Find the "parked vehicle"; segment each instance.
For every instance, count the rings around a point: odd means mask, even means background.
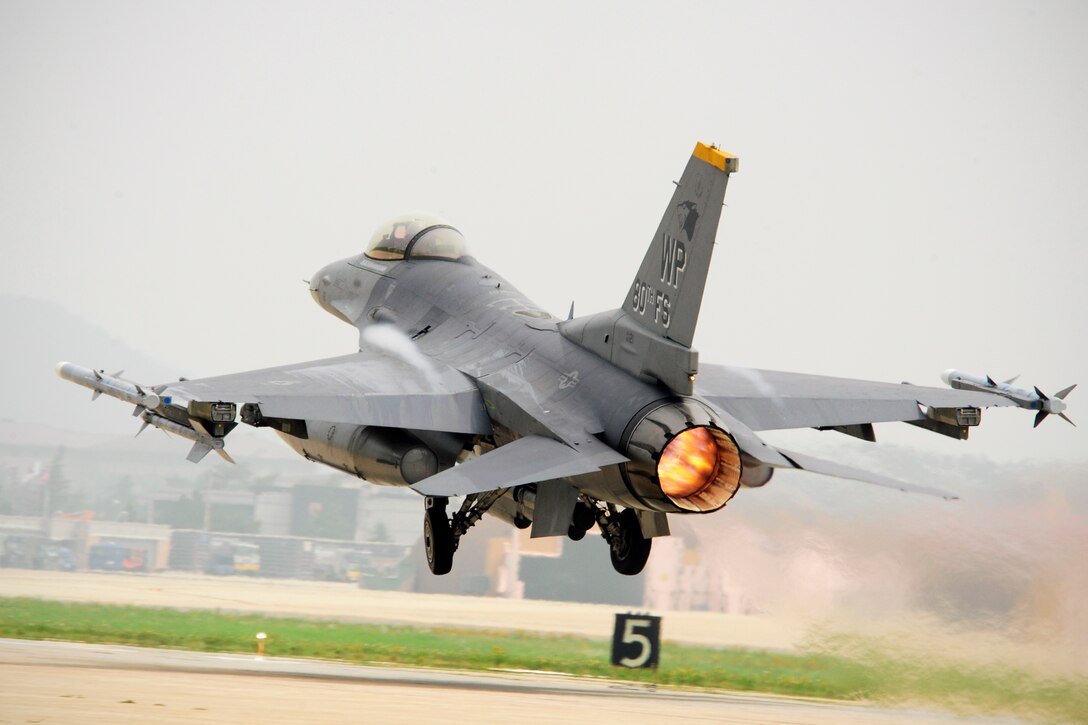
[[[48,543],[39,547],[34,558],[34,568],[38,569],[58,571],[74,571],[76,567],[75,557],[71,549],[66,545],[54,543]]]
[[[258,545],[225,538],[214,538],[211,542],[208,558],[204,566],[205,573],[220,576],[239,574],[252,575],[260,574],[260,549]]]
[[[146,571],[147,567],[144,553],[138,549],[134,549],[112,542],[95,544],[90,550],[88,564],[90,569],[110,571]]]

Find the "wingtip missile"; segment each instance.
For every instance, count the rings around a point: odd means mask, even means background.
[[[194,441],[194,445],[186,459],[197,463],[209,452],[213,450],[229,463],[235,462],[223,449],[224,443],[221,437],[213,436],[195,416],[187,418],[192,425],[185,425],[155,412],[162,404],[171,402],[169,396],[164,399],[160,394],[165,390],[163,386],[147,389],[140,385],[103,371],[86,368],[69,362],[59,362],[55,369],[59,377],[92,390],[94,399],[104,394],[135,405],[133,415],[141,418],[142,424],[137,436],[149,425]]]
[[[1048,396],[1037,386],[1033,386],[1031,390],[1011,386],[1011,381],[1017,379],[1019,375],[1001,383],[996,383],[990,375],[981,376],[950,369],[941,374],[942,380],[952,388],[990,393],[1007,398],[1022,408],[1036,411],[1033,427],[1038,427],[1049,415],[1057,415],[1075,426],[1073,422],[1064,412],[1067,408],[1064,398],[1075,388],[1076,384],[1067,387],[1052,396]]]
[[[115,375],[110,375],[98,370],[91,369],[63,361],[56,365],[56,372],[59,377],[92,390],[92,400],[96,400],[102,393],[129,403],[151,409],[158,408],[162,401],[157,393],[145,391],[141,386]]]

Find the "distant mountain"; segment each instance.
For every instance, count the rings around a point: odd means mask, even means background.
[[[111,434],[132,433],[135,427],[132,421],[115,411],[103,412],[98,406],[120,406],[118,401],[101,398],[93,407],[90,403],[91,392],[61,380],[54,371],[57,362],[64,360],[113,372],[123,368],[131,372],[140,382],[153,383],[171,380],[176,374],[165,365],[130,346],[101,328],[51,302],[0,294],[0,335],[5,351],[0,358],[0,419],[29,423],[47,424],[73,431]]]

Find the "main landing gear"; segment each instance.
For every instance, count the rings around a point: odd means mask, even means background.
[[[596,507],[597,521],[603,536],[610,546],[610,554],[613,567],[620,574],[632,576],[641,572],[646,564],[652,547],[652,539],[644,537],[636,511],[630,508],[617,512],[616,507],[611,503]]]
[[[583,494],[575,507],[568,530],[568,537],[575,541],[581,540],[594,523],[599,526],[602,536],[609,544],[612,565],[617,572],[624,575],[636,575],[645,568],[652,545],[652,539],[644,537],[638,515],[634,509],[618,510],[615,505],[598,501]],[[486,493],[467,496],[459,510],[451,516],[447,516],[448,497],[429,497],[425,498],[424,544],[429,567],[434,575],[447,574],[452,568],[453,559],[461,537],[510,489],[500,489]],[[532,521],[520,512],[514,518],[515,524],[524,529]]]
[[[596,522],[595,506],[580,499],[575,505],[567,535],[571,540],[576,541],[582,540],[587,532]]]
[[[451,523],[446,514],[446,507],[448,499],[444,497],[427,497],[425,503],[424,536],[424,543],[428,565],[433,574],[440,575],[448,573],[452,567],[453,557],[457,544],[452,528]]]
[[[449,573],[452,568],[454,554],[458,547],[460,539],[508,489],[500,489],[482,494],[467,496],[461,507],[452,517],[448,517],[446,511],[448,497],[425,497],[424,543],[428,566],[434,575],[443,575]]]

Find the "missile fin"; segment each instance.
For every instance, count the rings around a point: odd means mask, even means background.
[[[187,456],[187,458],[190,462],[197,463],[203,459],[207,454],[214,449],[210,446],[201,442],[196,442]]]
[[[189,419],[189,422],[193,429],[202,434],[206,436],[211,437],[209,433],[206,428],[200,420],[194,417]]]
[[[997,383],[993,380],[991,376],[987,375],[986,374],[986,378],[987,384],[991,387],[997,387]]]
[[[1020,374],[1018,374],[1004,381],[1005,384],[1011,384],[1015,382],[1020,376]]]
[[[92,372],[97,380],[102,380],[102,375],[100,371],[96,369],[92,369]]]
[[[92,393],[92,399],[91,397],[92,402],[96,400],[100,397],[102,391],[98,390],[94,390]]]
[[[150,424],[148,421],[144,420],[141,426],[137,432],[134,437],[138,437]]]
[[[119,377],[123,374],[124,370],[125,369],[121,369],[112,374],[112,377]]]
[[[1036,386],[1033,386],[1036,393],[1042,401],[1046,401],[1050,399]]]
[[[1057,414],[1067,422],[1075,427],[1077,427],[1075,423],[1063,412]]]
[[[235,464],[234,459],[223,449],[216,449],[215,452],[222,458],[229,463]]]
[[[144,406],[137,404],[134,408],[132,415],[134,417],[140,416],[144,409]]]
[[[1077,387],[1077,384],[1073,384],[1055,394],[1055,397],[1063,400],[1073,389]]]
[[[1033,428],[1037,428],[1041,423],[1044,420],[1048,417],[1049,413],[1045,410],[1039,410],[1036,416],[1034,423]]]

